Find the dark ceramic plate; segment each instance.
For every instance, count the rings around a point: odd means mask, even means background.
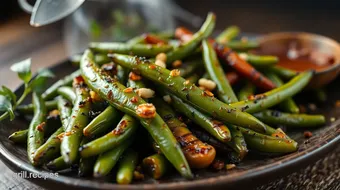
[[[340,138],[340,119],[331,122],[331,118],[339,118],[340,114],[340,108],[336,108],[335,103],[340,96],[340,78],[339,78],[327,87],[328,93],[328,98],[327,102],[319,105],[317,110],[312,113],[323,113],[327,118],[327,125],[319,128],[307,129],[313,132],[313,137],[307,140],[302,136],[305,129],[295,130],[288,130],[289,135],[300,144],[299,150],[292,154],[276,157],[265,155],[260,156],[251,152],[242,163],[232,170],[216,172],[209,170],[194,171],[196,178],[191,181],[185,180],[178,175],[174,174],[160,181],[150,179],[130,185],[118,185],[107,181],[113,181],[114,178],[107,180],[101,180],[89,178],[78,178],[75,173],[67,173],[45,179],[37,179],[31,178],[32,181],[50,189],[60,189],[64,187],[75,189],[153,189],[157,188],[164,189],[171,189],[178,188],[182,189],[211,188],[218,188],[253,187],[257,185],[291,173],[315,161],[323,156],[339,144]],[[49,175],[49,171],[31,166],[27,159],[25,147],[13,144],[6,138],[12,133],[18,130],[27,128],[29,122],[23,118],[18,117],[15,121],[0,123],[0,149],[1,157],[5,164],[16,172],[27,171],[27,173],[36,173]],[[75,70],[68,61],[66,61],[53,67],[52,70],[59,78]],[[305,101],[310,95],[306,94],[302,94],[300,98]],[[21,86],[15,93],[21,93],[23,87]]]

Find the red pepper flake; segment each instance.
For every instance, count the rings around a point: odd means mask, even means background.
[[[255,95],[254,98],[254,103],[257,103],[259,100],[267,98],[266,97],[266,95],[264,94],[257,94],[259,95]]]
[[[64,136],[70,136],[72,133],[72,131],[68,131],[70,132],[64,132]]]
[[[215,95],[213,93],[207,90],[204,90],[202,93],[203,96],[207,96],[212,97]]]
[[[41,123],[38,125],[37,125],[36,129],[41,132],[45,131],[44,130],[44,128],[46,124],[47,123],[43,122]]]
[[[65,132],[62,133],[61,132],[58,136],[57,134],[57,137],[61,142],[64,136],[65,136]]]
[[[276,131],[276,132],[271,135],[271,136],[281,138],[286,138],[286,134],[282,131]]]
[[[137,73],[131,72],[130,71],[129,78],[130,79],[134,81],[137,81],[142,79],[142,77],[141,76],[136,74]]]
[[[216,170],[222,170],[223,169],[225,164],[224,163],[222,160],[215,159],[212,164],[212,167]]]
[[[111,132],[115,135],[119,135],[124,133],[124,130],[127,126],[128,122],[127,120],[124,120],[122,121],[118,124],[118,126]]]
[[[108,92],[107,98],[108,96],[108,99],[112,99],[113,94],[111,90]]]
[[[156,69],[156,66],[154,65],[149,65],[149,69],[153,69],[152,70]]]
[[[130,101],[133,103],[139,102],[138,101],[138,97],[134,96],[135,97],[132,97]]]
[[[133,88],[131,87],[129,87],[125,89],[122,91],[126,93],[131,93],[133,90]]]
[[[76,86],[82,85],[84,82],[84,80],[82,76],[81,75],[76,77],[73,79],[73,85]]]
[[[154,105],[149,103],[143,103],[145,104],[140,104],[136,109],[136,111],[137,115],[143,118],[154,118],[156,115],[156,109]]]
[[[308,131],[305,131],[304,133],[304,137],[307,138],[309,138],[313,136],[312,132]]]

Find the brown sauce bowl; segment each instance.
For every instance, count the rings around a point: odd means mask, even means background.
[[[322,53],[333,56],[335,62],[328,67],[321,70],[317,70],[314,75],[312,79],[308,85],[308,88],[318,88],[328,84],[335,79],[338,75],[340,71],[340,46],[338,42],[334,40],[327,37],[315,34],[302,32],[280,32],[276,33],[271,33],[258,38],[258,41],[260,45],[260,51],[264,53],[273,54],[280,52],[287,51],[291,43],[296,43],[298,48],[305,48]]]

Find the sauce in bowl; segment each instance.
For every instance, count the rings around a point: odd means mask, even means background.
[[[279,61],[277,65],[288,69],[294,70],[299,72],[311,69],[317,71],[321,71],[326,69],[334,64],[335,62],[334,56],[307,47],[301,47],[301,44],[294,41],[292,41],[285,46],[279,46],[261,47],[253,53],[260,55],[274,55],[278,57]]]
[[[283,53],[276,55],[280,58],[279,59],[278,65],[292,70],[299,71],[304,71],[310,69],[317,71],[325,70],[327,68],[333,65],[334,63],[334,57],[330,55],[323,53],[320,52],[316,50],[307,49],[307,48],[302,49],[298,49],[293,45],[292,44],[288,50],[283,54]]]
[[[276,65],[299,72],[307,70],[315,70],[314,75],[307,88],[318,88],[323,86],[335,79],[340,72],[340,46],[338,42],[329,38],[320,35],[302,32],[280,32],[276,33],[271,33],[258,38],[260,46],[253,54],[270,55],[275,55],[279,57],[279,61]]]

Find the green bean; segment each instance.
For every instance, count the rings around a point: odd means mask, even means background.
[[[217,36],[215,40],[219,43],[224,44],[232,40],[238,36],[240,32],[240,31],[239,27],[235,26],[231,26],[227,28],[222,32],[222,33]]]
[[[225,74],[219,62],[216,54],[215,51],[211,45],[205,39],[202,43],[203,49],[203,53],[204,65],[211,79],[216,82],[217,86],[217,94],[220,100],[226,103],[236,102],[238,100],[237,99],[229,82],[225,76]]]
[[[89,46],[92,51],[96,53],[97,53],[105,54],[110,53],[132,54],[138,56],[153,57],[160,53],[170,51],[172,48],[172,46],[166,45],[162,45],[140,44],[132,44],[134,45],[124,43],[114,42],[91,42]]]
[[[127,140],[127,141],[116,147],[102,154],[97,158],[93,171],[94,177],[102,177],[107,175],[117,163],[120,157],[129,146],[131,144],[132,140]]]
[[[308,83],[312,77],[313,76],[313,72],[311,71],[307,71],[302,73],[295,77],[287,83],[279,87],[265,93],[254,96],[254,99],[250,100],[247,100],[231,104],[230,105],[235,108],[245,111],[249,113],[254,113],[262,111],[281,102],[286,99],[294,95],[302,90]]]
[[[171,95],[170,95],[172,103],[172,107],[173,106],[180,112],[204,129],[218,140],[225,143],[233,149],[238,153],[240,158],[242,158],[246,155],[248,151],[246,145],[242,136],[238,131],[234,130],[230,132],[229,128],[222,123],[218,121],[213,119],[205,114],[204,114],[197,110],[193,107],[185,103],[179,98],[175,96]],[[234,139],[231,141],[229,140]]]
[[[233,154],[233,157],[237,157],[239,161],[240,160],[241,160],[247,155],[248,151],[247,144],[245,140],[244,135],[238,130],[236,130],[238,126],[232,125],[228,125],[229,129],[231,132],[232,137],[232,141],[228,142],[227,145],[231,147],[235,152],[231,153]]]
[[[184,78],[178,76],[176,70],[170,71],[140,58],[126,55],[114,54],[110,54],[115,63],[119,64],[127,68],[132,69],[137,72],[141,75],[151,80],[157,84],[168,90],[175,95],[189,103],[199,109],[203,112],[212,115],[218,119],[224,122],[230,123],[250,128],[260,132],[265,132],[265,126],[263,123],[252,116],[240,110],[235,110],[235,108],[224,103],[213,97],[212,93],[202,90],[193,84],[186,83]],[[150,66],[154,67],[156,69],[150,69]]]
[[[294,100],[291,98],[286,98],[288,99],[284,100],[278,105],[281,110],[292,113],[299,113],[299,108],[296,104]],[[265,72],[265,75],[278,87],[283,85],[284,84],[282,80],[275,74],[271,72]]]
[[[285,100],[278,105],[279,108],[284,111],[291,113],[298,114],[300,111],[299,107],[297,105],[293,99],[291,98],[289,98]]]
[[[169,65],[173,62],[177,60],[181,60],[185,57],[189,55],[196,50],[196,49],[200,44],[202,40],[206,38],[212,33],[213,29],[214,29],[216,16],[212,13],[209,13],[205,21],[198,32],[194,34],[190,40],[182,45],[177,47],[171,51],[170,50],[167,54],[167,65]]]
[[[97,157],[91,157],[87,158],[81,158],[79,162],[79,168],[78,175],[81,176],[90,176],[92,174],[93,170],[93,168],[95,164]]]
[[[46,121],[46,126],[44,129],[45,134],[43,135],[48,136],[52,134],[60,125],[58,124],[60,123],[55,121],[58,120],[59,120],[59,113],[56,117],[54,112],[52,115],[50,111],[50,115],[47,116]],[[24,129],[26,130],[23,130],[15,132],[8,137],[9,139],[10,140],[16,143],[27,143],[27,139],[28,129]]]
[[[145,34],[143,34],[138,36],[137,36],[133,38],[132,38],[126,42],[126,43],[130,45],[139,44],[144,44],[145,42]],[[151,33],[151,35],[154,35],[158,37],[158,38],[162,38],[163,40],[167,40],[173,37],[173,33],[171,32],[163,32],[159,33]]]
[[[46,116],[47,112],[44,101],[41,96],[41,95],[33,91],[32,95],[32,99],[34,107],[34,115],[29,126],[28,132],[27,145],[27,152],[29,160],[34,166],[38,165],[38,164],[34,159],[34,155],[38,148],[43,144],[44,140],[44,133],[46,122]]]
[[[98,157],[94,156],[92,157],[84,158],[80,158],[79,163],[78,175],[81,176],[88,176],[92,174],[95,162],[96,162],[97,158]],[[90,138],[86,138],[86,137],[82,139],[81,146],[89,142],[90,140]]]
[[[273,67],[269,67],[264,69],[274,73],[280,77],[281,78],[288,80],[294,77],[298,74],[298,72],[279,66],[275,66]]]
[[[269,136],[254,132],[254,131],[242,128],[243,127],[239,127],[235,130],[237,130],[241,131],[246,141],[247,145],[251,148],[264,152],[277,153],[287,153],[294,152],[298,149],[298,144],[294,141],[290,139],[286,139],[277,137]]]
[[[132,117],[126,114],[125,114],[118,124],[116,128],[115,129],[104,136],[99,138],[84,145],[80,147],[79,152],[80,150],[81,157],[86,157],[95,156],[99,154],[110,150],[111,149],[119,146],[133,136],[137,130],[138,126],[138,122]]]
[[[84,136],[89,137],[94,137],[104,133],[112,126],[116,126],[118,123],[121,117],[121,115],[118,111],[118,110],[110,106],[108,106],[105,110],[96,117],[84,128],[83,132]]]
[[[188,61],[180,67],[178,68],[180,71],[180,76],[185,78],[186,77],[194,73],[199,67],[203,65],[202,60],[200,59],[194,59],[196,60],[192,60]]]
[[[254,116],[258,118],[268,124],[275,125],[283,125],[289,127],[313,127],[320,126],[324,124],[325,124],[325,117],[322,115],[317,115],[297,114],[292,114],[271,110],[267,110],[265,111],[259,112],[254,114]]]
[[[240,90],[238,95],[238,99],[242,101],[247,100],[248,100],[249,97],[253,95],[254,95],[256,87],[251,83],[249,82],[247,82],[245,86]]]
[[[71,166],[65,162],[62,156],[59,157],[53,160],[46,164],[46,167],[51,170],[56,171],[58,171],[69,168]]]
[[[175,96],[170,94],[171,100],[171,105],[178,111],[190,119],[198,125],[204,129],[210,134],[220,141],[223,142],[229,142],[231,139],[231,134],[228,128],[221,122],[212,118],[212,117],[200,112],[196,109],[190,105],[184,102],[179,98]]]
[[[58,100],[58,108],[60,116],[61,123],[64,130],[64,132],[67,128],[70,118],[72,110],[72,106],[71,105],[68,101],[61,97],[58,97],[57,102]]]
[[[278,63],[279,59],[278,57],[269,55],[256,55],[248,53],[239,53],[239,56],[246,61],[252,65],[257,68],[262,68],[266,69],[267,67],[271,67]]]
[[[127,86],[133,88],[138,88],[136,89],[140,88],[144,88],[146,87],[143,81],[141,80],[134,80],[128,79]]]
[[[58,89],[63,86],[70,86],[72,83],[73,79],[81,74],[80,70],[78,70],[72,73],[73,74],[68,75],[61,79],[56,82],[47,89],[42,95],[42,96],[44,100],[48,100],[52,99],[57,96],[58,93],[57,92]]]
[[[251,49],[254,49],[259,47],[259,43],[255,41],[250,41],[246,40],[248,41],[238,40],[233,40],[226,43],[227,48],[228,47],[235,51],[247,51]]]
[[[196,74],[195,74],[188,76],[186,79],[186,81],[188,81],[192,84],[196,84],[199,79],[199,76]]]
[[[217,152],[222,153],[229,153],[233,151],[231,148],[224,143],[220,141],[219,141],[211,135],[207,133],[203,130],[197,127],[191,127],[190,129],[195,136],[202,141],[212,145],[217,151]]]
[[[22,105],[18,106],[16,110],[21,113],[26,114],[32,114],[33,112],[33,104],[28,104],[26,105]],[[46,109],[49,111],[57,108],[57,102],[56,100],[52,100],[50,101],[46,101],[45,104]]]
[[[127,150],[122,157],[119,162],[118,169],[116,177],[116,180],[118,184],[129,184],[132,182],[133,176],[134,171],[137,163],[137,156],[138,158],[137,152],[136,152],[132,150]]]
[[[69,120],[69,123],[65,131],[65,135],[63,138],[61,146],[61,154],[63,157],[65,162],[69,164],[73,164],[77,161],[78,153],[78,149],[81,141],[83,128],[88,124],[88,113],[90,109],[91,105],[88,89],[84,86],[82,77],[78,77],[73,84],[75,89],[76,98],[74,102],[74,107],[73,107],[71,116]]]
[[[128,74],[129,72],[124,68],[119,65],[117,67],[117,78],[120,83],[124,84],[126,83],[128,78]]]
[[[60,95],[69,101],[73,103],[73,102],[76,98],[76,96],[72,88],[70,87],[65,86],[63,87],[58,88],[57,93],[58,91],[59,96]]]
[[[141,124],[146,128],[153,138],[159,145],[163,153],[181,174],[183,176],[187,178],[192,178],[192,174],[189,166],[176,140],[173,136],[170,130],[158,114],[153,111],[153,105],[148,104],[142,99],[138,97],[136,93],[128,91],[125,91],[125,86],[121,84],[104,73],[100,73],[99,68],[94,64],[92,52],[87,49],[84,54],[81,65],[82,74],[87,84],[112,106],[140,120]],[[150,107],[150,114],[144,114]]]
[[[217,149],[217,152],[222,153],[227,156],[228,162],[231,163],[239,163],[244,157],[247,154],[248,150],[246,145],[245,140],[241,132],[237,130],[236,129],[234,133],[234,128],[232,127],[229,129],[232,131],[233,139],[234,144],[229,144],[229,146],[215,139],[215,138],[201,130],[197,128],[191,128],[192,131],[194,135],[195,135],[204,142],[206,142],[210,144]],[[233,147],[232,149],[230,148]]]
[[[63,128],[64,127],[61,127],[51,135],[46,142],[39,147],[36,151],[34,155],[33,159],[37,166],[38,165],[42,165],[42,164],[52,160],[57,157],[59,156],[61,140],[61,137],[58,136],[64,131]]]
[[[126,43],[130,45],[141,44],[145,44],[145,41],[144,34],[137,36],[132,38],[126,42]],[[96,62],[97,64],[97,61]]]
[[[159,154],[156,154],[152,155],[143,159],[143,167],[148,175],[155,179],[160,179],[170,168],[170,164],[166,158],[163,155]]]
[[[160,38],[166,39],[170,39],[174,37],[174,32],[172,31],[161,31],[163,32],[151,33],[159,37]]]
[[[214,160],[216,153],[215,149],[211,145],[204,143],[195,137],[187,127],[187,125],[176,117],[174,110],[161,99],[156,97],[152,99],[153,104],[157,107],[157,111],[167,124],[177,140],[181,146],[183,152],[185,156],[188,161],[191,168],[205,168],[209,166]]]
[[[27,139],[28,129],[24,130],[17,131],[11,134],[11,135],[7,138],[11,141],[15,143],[27,143]]]

